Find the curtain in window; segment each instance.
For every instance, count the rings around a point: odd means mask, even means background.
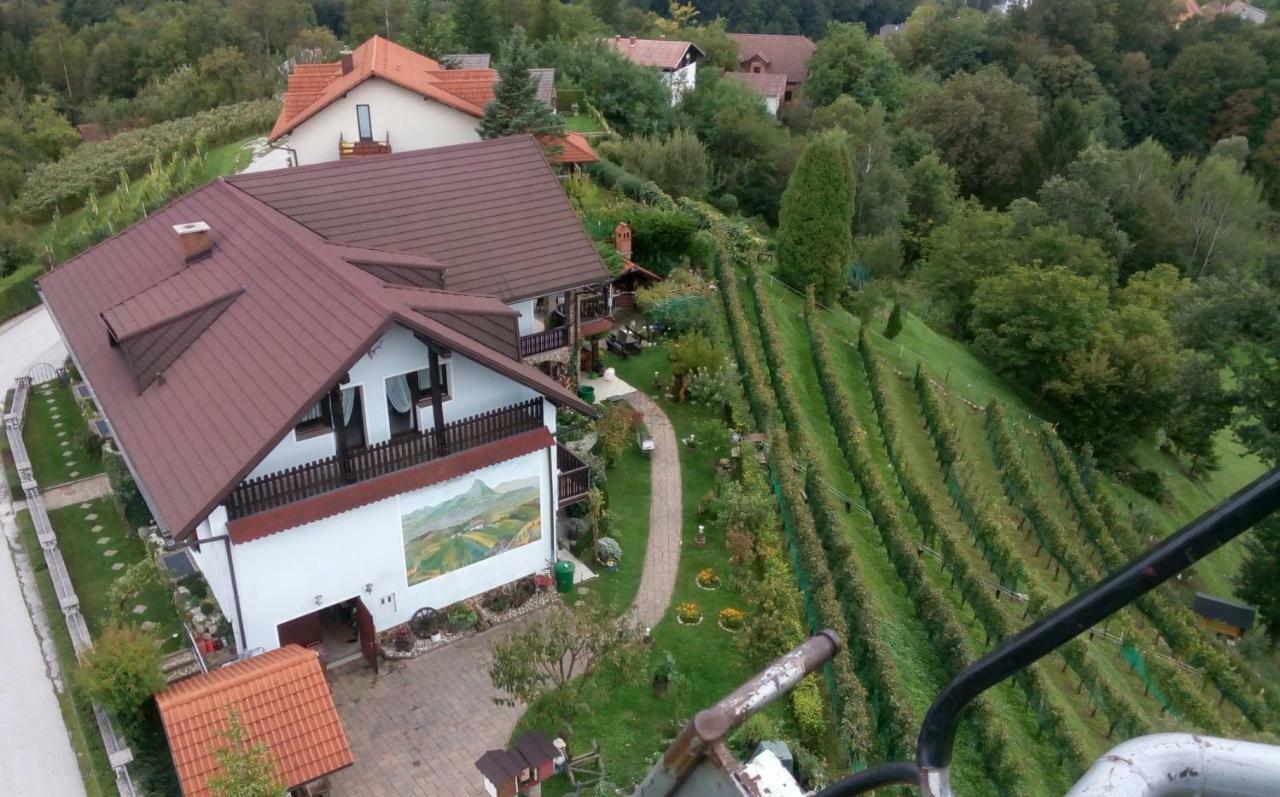
[[[412,394],[406,373],[386,379],[386,385],[387,399],[396,412],[403,414],[410,412],[412,405]]]
[[[350,425],[353,414],[357,398],[356,393],[357,388],[350,388],[341,390],[341,399],[343,414],[343,425]]]
[[[430,396],[430,368],[425,368],[417,371],[417,378],[420,389],[425,396]],[[447,369],[445,365],[441,364],[439,368],[439,387],[442,395],[448,395]]]
[[[313,406],[303,417],[299,423],[306,423],[321,420],[323,416],[323,409],[322,404],[326,399]]]

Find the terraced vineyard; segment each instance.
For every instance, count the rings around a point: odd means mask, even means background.
[[[844,712],[841,729],[856,761],[910,757],[922,712],[953,672],[1073,595],[1143,547],[1141,539],[1164,530],[1117,505],[1115,487],[1079,471],[1077,460],[1047,425],[1030,416],[1008,394],[982,402],[948,386],[949,377],[904,361],[891,342],[867,335],[847,312],[817,308],[758,270],[721,269],[719,279],[739,362],[757,420],[774,428],[771,462],[816,623],[834,615],[851,639],[848,667],[858,683],[845,686],[845,698],[866,695],[868,712]],[[1061,795],[1096,757],[1121,738],[1158,730],[1193,727],[1217,734],[1250,736],[1275,717],[1244,663],[1205,636],[1194,623],[1182,596],[1166,587],[988,694],[975,705],[958,737],[954,774],[958,789],[973,794]],[[981,368],[967,356],[958,369]]]

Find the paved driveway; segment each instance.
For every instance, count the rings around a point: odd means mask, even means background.
[[[382,662],[383,672],[376,676],[362,665],[346,668],[329,677],[332,690],[356,763],[332,777],[335,797],[476,797],[486,794],[474,762],[487,749],[504,747],[524,708],[495,706],[491,698],[500,694],[489,683],[487,664],[491,647],[521,626],[546,613],[544,609],[408,661],[397,663]]]
[[[11,554],[17,552],[16,525],[6,486],[0,480],[0,533],[8,544],[0,554],[0,644],[0,766],[5,794],[19,797],[51,795],[82,797],[85,791],[57,702],[51,678],[55,677],[42,649],[42,638],[48,637],[42,619],[33,619],[28,610],[24,586],[33,591],[29,570],[20,582],[18,563]],[[34,363],[43,361],[59,366],[66,354],[47,312],[41,308],[0,325],[0,384],[5,390]],[[52,608],[54,622],[62,622],[56,606]]]

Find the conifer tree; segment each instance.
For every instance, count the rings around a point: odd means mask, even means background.
[[[831,131],[813,138],[805,148],[782,196],[777,241],[777,259],[781,278],[800,290],[812,283],[819,301],[828,304],[836,301],[845,284],[846,271],[852,258],[852,239],[849,221],[853,212],[854,178],[843,132]]]
[[[902,308],[900,302],[895,302],[886,325],[884,336],[890,339],[895,338],[902,330]]]
[[[480,127],[481,138],[488,139],[521,134],[532,134],[538,136],[562,137],[564,133],[563,122],[551,108],[537,97],[537,82],[529,73],[533,66],[534,52],[523,29],[517,26],[502,46],[498,64],[499,79],[494,86],[495,98],[487,106]]]
[[[498,44],[497,33],[502,26],[495,0],[458,0],[454,7],[452,16],[457,36],[466,53],[492,53]]]

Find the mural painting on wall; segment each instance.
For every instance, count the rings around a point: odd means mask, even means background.
[[[412,496],[401,500],[401,516],[408,584],[411,586],[539,540],[541,536],[540,495],[538,478],[530,477],[501,482],[492,486],[483,479],[474,479],[464,492],[442,501],[429,492],[416,502]],[[436,503],[422,503],[432,499]]]

